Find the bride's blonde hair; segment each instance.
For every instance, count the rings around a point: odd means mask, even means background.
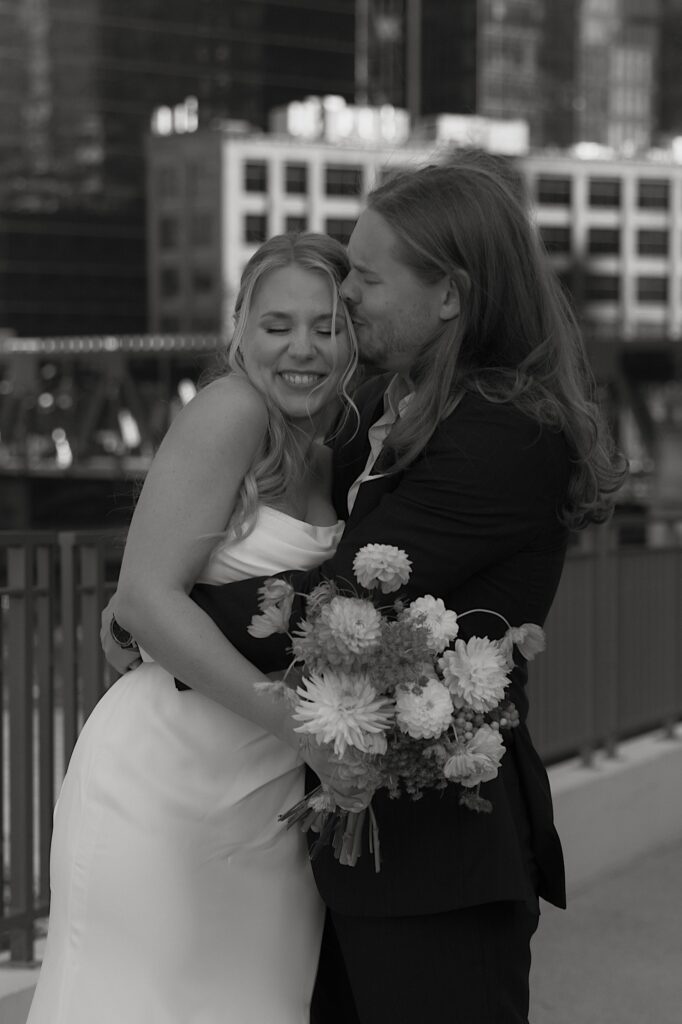
[[[351,348],[351,357],[338,382],[337,393],[342,405],[342,423],[351,411],[357,418],[357,409],[350,396],[349,388],[358,363],[357,343],[350,315],[339,295],[339,287],[350,269],[345,248],[329,236],[312,233],[275,235],[258,248],[244,268],[235,305],[234,332],[217,372],[211,375],[212,379],[230,372],[246,373],[243,355],[243,343],[248,319],[257,287],[270,272],[290,266],[326,275],[332,287],[331,329],[334,342],[337,311],[342,310]],[[276,506],[281,503],[291,483],[302,477],[308,466],[308,445],[304,443],[304,433],[280,411],[266,393],[262,391],[269,413],[266,434],[259,454],[243,480],[228,527],[229,536],[244,537],[253,529],[258,503],[266,503]]]

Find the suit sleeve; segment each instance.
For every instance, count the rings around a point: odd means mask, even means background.
[[[334,557],[312,571],[285,573],[299,593],[306,593],[324,579],[354,580],[352,565],[358,549],[369,543],[393,544],[407,552],[412,562],[412,575],[403,595],[409,600],[426,593],[443,597],[474,576],[536,541],[555,519],[565,492],[568,462],[562,435],[551,433],[508,406],[468,396],[438,430],[422,456],[406,470],[394,489],[384,494],[372,510],[344,533]],[[289,662],[287,637],[281,635],[263,640],[251,638],[245,630],[257,609],[257,590],[262,578],[216,587],[200,585],[191,594],[238,649],[264,671],[277,670]],[[292,614],[292,625],[303,614],[303,601],[299,599]]]

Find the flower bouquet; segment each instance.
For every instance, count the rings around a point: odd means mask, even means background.
[[[280,632],[290,635],[293,659],[283,681],[260,684],[279,693],[290,703],[299,734],[333,752],[340,780],[353,783],[369,793],[385,787],[391,797],[419,798],[425,790],[460,786],[460,803],[477,812],[491,812],[492,804],[479,793],[481,784],[496,778],[505,749],[503,733],[518,724],[518,711],[506,695],[515,646],[528,661],[545,647],[544,633],[535,623],[512,627],[504,617],[485,608],[456,613],[446,608],[442,600],[426,594],[408,603],[398,597],[381,605],[379,595],[395,594],[410,579],[411,563],[405,552],[393,545],[369,544],[359,550],[352,565],[358,586],[345,591],[335,582],[325,580],[306,596],[306,616],[290,634],[289,619],[295,594],[291,585],[282,578],[269,578],[259,592],[260,613],[253,617],[248,631],[257,638]],[[281,816],[284,821],[319,834],[310,852],[313,857],[330,840],[341,863],[354,866],[360,854],[365,816],[369,816],[369,842],[376,870],[380,869],[379,832],[371,803],[360,813],[342,809],[322,785]],[[458,637],[460,620],[478,611],[500,618],[507,628],[501,639],[474,636],[466,641]],[[299,667],[299,685],[286,684],[292,668]]]

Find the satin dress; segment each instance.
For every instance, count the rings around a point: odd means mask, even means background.
[[[170,674],[151,661],[121,677],[99,702],[79,735],[56,806],[51,854],[51,909],[45,957],[27,1024],[307,1024],[320,946],[324,909],[315,887],[302,833],[284,828],[277,817],[303,796],[303,766],[294,751],[260,728],[193,691],[178,691]],[[260,507],[254,531],[242,540],[217,546],[201,575],[201,581],[218,584],[293,568],[312,568],[333,554],[344,526],[313,526],[267,506]]]

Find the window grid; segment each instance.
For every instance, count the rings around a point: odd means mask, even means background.
[[[536,185],[536,194],[537,202],[542,205],[559,205],[570,206],[572,197],[572,182],[570,178],[561,176],[551,175],[542,175],[537,178]]]
[[[620,229],[604,228],[590,228],[588,234],[588,252],[593,255],[602,254],[620,255],[621,235]]]
[[[356,197],[361,194],[362,180],[362,167],[347,165],[326,165],[325,170],[325,191],[328,196],[351,196]]]
[[[268,177],[267,170],[267,165],[265,161],[246,161],[244,165],[244,188],[246,192],[254,193],[263,193],[267,192]]]
[[[607,178],[591,178],[589,181],[589,205],[593,207],[602,207],[615,208],[620,206],[621,200],[621,183],[620,179]]]
[[[285,164],[285,190],[287,194],[306,194],[308,189],[308,168],[306,164],[292,163]]]
[[[247,214],[244,218],[244,242],[251,244],[255,243],[259,244],[265,241],[267,236],[267,220],[265,215],[255,214]]]

